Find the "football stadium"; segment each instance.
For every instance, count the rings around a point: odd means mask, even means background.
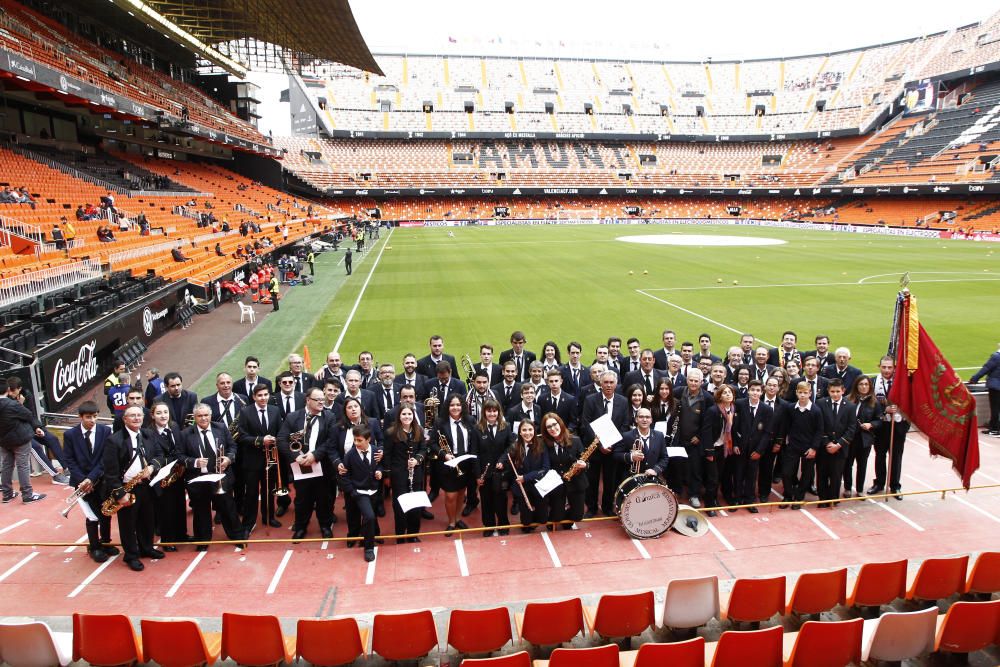
[[[1000,666],[1000,11],[980,5],[963,25],[943,8],[885,25],[837,22],[810,41],[808,17],[773,15],[771,24],[801,39],[775,43],[750,22],[732,57],[709,58],[709,35],[678,35],[673,45],[640,41],[666,9],[626,9],[600,27],[545,6],[521,34],[508,34],[520,4],[476,33],[444,2],[435,21],[387,3],[171,0],[0,0],[0,481],[0,662],[9,665],[346,665],[840,667],[855,664]]]

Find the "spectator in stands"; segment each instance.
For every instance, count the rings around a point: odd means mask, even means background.
[[[68,247],[72,242],[75,239],[76,233],[75,229],[69,220],[65,216],[61,216],[60,221],[63,230],[63,234]]]
[[[175,262],[179,262],[181,263],[194,260],[191,258],[187,258],[182,252],[180,248],[173,248],[171,252],[172,257]]]
[[[100,242],[112,242],[116,241],[111,228],[105,225],[100,225],[97,230],[97,237]]]
[[[23,186],[14,192],[17,199],[17,203],[27,204],[33,209],[35,209],[35,201],[30,195],[26,187]]]
[[[53,225],[51,236],[57,250],[66,250],[66,241],[63,232],[58,223]]]
[[[144,213],[140,213],[140,214],[135,221],[138,226],[140,231],[140,235],[145,236],[150,235],[150,226],[149,222]]]
[[[78,221],[83,221],[87,220],[84,207],[82,205],[77,208],[75,212],[75,216]]]
[[[16,199],[13,193],[9,187],[5,186],[1,192],[0,190],[0,203],[16,203]]]
[[[114,205],[115,202],[113,193],[110,192],[100,198],[101,208],[114,213],[118,213],[117,212]]]
[[[225,253],[222,248],[220,242],[215,243],[215,251],[216,255],[220,257],[224,257]]]

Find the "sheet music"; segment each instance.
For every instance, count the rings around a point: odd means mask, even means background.
[[[296,462],[292,462],[291,465],[294,480],[307,479],[323,476],[323,471],[321,463],[318,461],[311,466],[307,466],[308,472],[303,470],[303,468]]]
[[[444,462],[444,465],[455,468],[461,463],[466,460],[473,459],[477,457],[472,454],[463,454],[465,455],[457,456],[450,460]]]
[[[225,473],[211,473],[199,476],[189,480],[188,484],[196,483],[200,483],[217,482],[221,480],[225,477]]]
[[[654,424],[654,430],[659,432],[666,436],[668,433],[667,429],[668,425],[668,421],[659,421]]]
[[[612,421],[610,416],[605,413],[600,417],[591,422],[590,425],[596,437],[600,438],[600,446],[605,449],[610,449],[613,445],[622,440],[622,436]]]
[[[561,476],[554,469],[550,469],[542,478],[535,483],[535,487],[539,494],[543,498],[563,483]]]
[[[143,469],[138,456],[133,459],[131,464],[125,472],[123,476],[123,481],[128,482],[141,473]]]
[[[684,447],[676,446],[678,447],[666,447],[666,450],[668,457],[682,457],[687,458],[687,453]]]
[[[88,502],[86,502],[82,497],[77,499],[77,501],[87,520],[90,521],[97,522],[99,519],[90,506]]]
[[[154,486],[165,479],[172,471],[177,463],[176,459],[166,466],[162,467],[150,482],[150,486]]]
[[[398,498],[399,504],[404,514],[414,509],[421,508],[430,508],[432,505],[427,493],[424,491],[417,491],[401,494]]]

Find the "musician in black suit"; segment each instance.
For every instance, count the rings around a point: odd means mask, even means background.
[[[797,340],[797,336],[795,332],[789,330],[782,333],[782,342],[780,347],[769,349],[768,363],[773,366],[783,368],[788,361],[795,359],[801,364],[802,362],[802,354],[796,349]]]
[[[415,355],[407,353],[403,359],[403,372],[396,376],[393,383],[397,387],[397,391],[404,386],[409,385],[413,387],[416,393],[416,397],[422,400],[423,396],[423,388],[427,380],[427,376],[417,372],[417,361]]]
[[[441,401],[438,416],[443,417],[446,413],[445,407],[443,399],[451,394],[458,394],[464,397],[466,393],[466,384],[453,376],[451,367],[447,362],[443,361],[438,363],[432,376],[424,385],[424,396],[435,396]]]
[[[850,349],[846,347],[838,347],[834,354],[835,363],[821,367],[820,375],[831,381],[836,378],[842,381],[845,391],[852,387],[857,378],[861,376],[862,372],[856,367],[849,364],[851,357]]]
[[[546,498],[548,506],[548,521],[560,522],[568,518],[573,523],[561,525],[563,529],[578,530],[576,523],[583,518],[588,479],[584,472],[587,466],[586,462],[582,461],[583,447],[580,438],[571,434],[560,416],[554,412],[546,412],[542,419],[542,440],[549,458],[551,468],[563,478],[563,483],[550,492]],[[573,470],[573,477],[567,481],[564,476]],[[569,508],[567,515],[567,503]]]
[[[502,367],[498,364],[493,362],[493,345],[485,344],[480,345],[480,361],[473,365],[474,373],[483,370],[487,373],[488,386],[492,386],[500,381],[502,376]]]
[[[521,383],[516,380],[516,364],[513,362],[507,362],[502,367],[503,380],[490,388],[503,409],[504,413],[518,402],[520,398],[520,393]]]
[[[666,372],[662,377],[667,380],[677,391],[681,391],[686,385],[686,376],[682,371],[682,358],[678,355],[673,355],[667,360],[668,368]]]
[[[607,516],[613,516],[613,495],[622,475],[616,462],[612,456],[612,443],[601,443],[588,462],[588,485],[586,498],[587,518],[597,515],[598,507]],[[600,376],[601,391],[588,397],[582,410],[581,434],[588,443],[593,441],[595,435],[590,423],[605,414],[609,414],[614,425],[620,432],[625,430],[628,407],[625,397],[616,391],[618,376],[612,371],[605,370]],[[603,489],[600,494],[600,505],[598,506],[599,487],[603,482]]]
[[[578,422],[580,425],[580,434],[585,440],[587,435],[583,431],[582,413],[588,398],[593,395],[601,393],[600,376],[608,369],[603,364],[595,363],[587,368],[588,378],[580,388],[579,391],[574,394],[577,400]]]
[[[279,408],[279,412],[282,420],[290,413],[304,409],[305,405],[305,397],[303,393],[299,392],[294,389],[294,379],[289,371],[285,371],[278,375],[276,382],[279,391],[270,395],[270,403]]]
[[[629,372],[624,375],[623,385],[626,387],[636,384],[641,386],[647,399],[651,402],[655,387],[659,380],[667,373],[654,367],[655,361],[653,351],[647,348],[641,351],[640,356],[640,371]]]
[[[360,372],[355,369],[350,369],[345,375],[346,389],[337,399],[338,403],[343,404],[347,398],[352,398],[358,401],[364,409],[366,414],[372,416],[378,413],[377,403],[375,394],[371,391],[361,387],[361,381],[362,377]]]
[[[829,351],[829,336],[822,334],[818,334],[815,338],[816,349],[803,352],[801,356],[803,361],[810,357],[815,357],[820,367],[821,372],[825,367],[834,363],[833,355]]]
[[[383,431],[377,418],[368,416],[359,400],[349,397],[341,403],[341,410],[336,415],[335,426],[330,439],[331,449],[335,449],[337,456],[343,459],[353,445],[353,429],[357,428],[362,425],[367,425],[370,431],[374,449],[377,457],[377,462],[381,460],[383,445]],[[371,499],[377,515],[381,517],[385,515],[384,504],[384,488],[379,485],[377,494]],[[348,522],[348,537],[355,537],[360,535],[360,524]],[[347,546],[353,546],[353,542],[349,542]],[[335,493],[335,489],[330,492]]]
[[[905,443],[910,424],[898,407],[888,399],[891,390],[896,367],[894,357],[887,355],[880,360],[880,374],[875,380],[875,391],[876,399],[883,408],[882,423],[876,434],[874,446],[875,450],[875,476],[872,487],[867,490],[868,495],[879,494],[883,492],[888,477],[889,491],[896,494],[896,500],[902,500],[903,496],[898,495],[900,488],[901,466]],[[891,467],[887,472],[887,460]]]
[[[150,410],[145,407],[145,398],[143,390],[137,386],[132,386],[128,391],[126,397],[127,406],[135,405],[143,408],[143,417],[142,428],[149,428],[152,424],[152,420]],[[124,428],[123,412],[116,412],[111,429],[113,433],[116,433]]]
[[[107,425],[97,423],[98,407],[93,401],[85,401],[78,406],[79,425],[66,431],[63,440],[64,463],[70,473],[70,484],[76,489],[86,493],[79,502],[85,502],[97,517],[96,521],[86,520],[88,540],[88,554],[95,562],[102,563],[119,550],[110,546],[111,534],[110,518],[101,513],[102,496],[100,492],[104,472],[103,465],[103,456],[106,440],[113,434]]]
[[[828,385],[828,396],[816,402],[823,417],[823,432],[820,449],[817,453],[817,482],[818,498],[823,501],[834,501],[839,499],[841,482],[846,461],[851,443],[857,430],[857,406],[845,399],[843,382],[838,378],[833,378]],[[818,507],[831,507],[831,503],[823,503]]]
[[[194,407],[195,423],[182,432],[181,450],[186,468],[187,488],[193,515],[193,533],[195,541],[211,541],[213,528],[212,513],[213,508],[219,517],[228,539],[233,540],[245,539],[245,535],[236,512],[232,491],[236,479],[233,464],[236,460],[237,446],[228,429],[222,425],[211,421],[211,408],[203,402]],[[216,482],[193,482],[198,476],[219,472],[224,473],[221,486]],[[209,545],[198,545],[197,551],[207,551]],[[220,487],[224,493],[217,492]]]
[[[183,388],[183,379],[179,373],[171,372],[164,375],[163,384],[165,391],[157,398],[167,404],[171,420],[182,426],[188,423],[188,418],[193,412],[193,408],[199,402],[196,394]]]
[[[657,369],[664,371],[667,369],[668,360],[670,356],[676,353],[676,335],[674,331],[668,329],[663,331],[662,336],[662,348],[657,350],[654,354],[654,364]]]
[[[677,397],[678,428],[674,446],[684,446],[687,454],[687,481],[689,501],[692,507],[699,509],[702,505],[700,497],[704,490],[706,483],[714,486],[715,479],[704,480],[703,471],[707,470],[714,476],[714,465],[710,469],[704,465],[707,451],[712,451],[714,457],[714,444],[711,440],[711,427],[707,417],[709,408],[713,405],[713,397],[702,389],[703,374],[700,369],[692,369],[687,378],[687,386]],[[681,489],[674,489],[679,494]],[[706,503],[711,501],[706,497]]]
[[[564,379],[560,370],[555,368],[550,368],[546,375],[548,391],[536,402],[543,415],[548,412],[554,412],[559,415],[566,429],[573,433],[577,433],[578,423],[578,409],[575,397],[563,390]]]
[[[458,366],[454,356],[447,354],[443,352],[444,344],[441,335],[432,335],[429,340],[430,353],[417,361],[417,372],[428,378],[432,378],[436,377],[439,363],[443,361],[448,363],[450,367],[452,375],[458,376],[459,372]]]
[[[829,381],[818,374],[819,366],[815,358],[810,358],[803,362],[802,366],[804,374],[800,381],[806,382],[810,391],[810,400],[814,402],[827,395],[827,388]],[[797,395],[793,397],[796,393],[796,385],[789,386],[786,400],[792,401],[797,400]]]
[[[187,526],[187,500],[183,478],[184,468],[183,455],[179,448],[182,439],[180,426],[170,420],[169,409],[163,402],[156,400],[152,405],[153,423],[151,430],[163,454],[165,466],[176,462],[167,479],[163,480],[154,490],[156,497],[156,514],[159,525],[161,541],[165,543],[181,543],[189,541]],[[163,551],[174,552],[178,550],[176,546],[169,544],[162,547]]]
[[[294,391],[303,393],[317,383],[314,376],[305,369],[303,359],[300,355],[293,353],[288,356],[288,362],[289,368],[287,372],[290,373],[294,383]],[[279,374],[279,378],[284,375],[284,372]]]
[[[333,516],[332,512],[333,500],[331,493],[341,458],[334,444],[335,427],[333,415],[323,409],[323,392],[315,387],[308,391],[306,407],[289,414],[283,420],[277,436],[278,448],[281,455],[290,464],[295,463],[293,474],[296,467],[303,474],[310,474],[317,464],[322,468],[322,474],[314,477],[301,477],[295,481],[295,516],[292,539],[300,539],[306,536],[308,525],[315,510],[322,537],[327,538],[332,537]]]
[[[734,442],[736,448],[735,493],[735,504],[748,504],[762,501],[757,498],[759,463],[772,446],[772,420],[774,412],[762,399],[763,393],[763,384],[757,380],[750,380],[747,391],[747,397],[737,400],[735,405]],[[772,467],[764,473],[769,485]],[[750,507],[749,512],[755,514],[759,512],[756,507]]]
[[[465,398],[468,414],[474,421],[478,422],[482,415],[482,407],[487,400],[492,400],[496,401],[497,397],[489,387],[489,378],[485,370],[480,369],[475,371],[471,389]]]
[[[251,400],[254,388],[259,384],[265,385],[272,394],[274,390],[271,380],[259,375],[260,362],[258,358],[254,356],[246,356],[244,365],[245,376],[239,380],[234,382],[233,391],[241,395],[249,401]]]
[[[223,425],[234,435],[238,418],[242,410],[247,405],[247,399],[233,392],[233,381],[230,375],[224,372],[218,374],[216,380],[216,393],[203,398],[202,402],[209,406],[212,411],[212,421]],[[235,505],[238,509],[242,509],[244,493],[246,484],[242,466],[234,466],[236,478],[233,489]]]
[[[397,538],[397,543],[409,542],[414,543],[421,541],[415,535],[420,532],[421,518],[421,510],[415,508],[404,514],[398,498],[403,494],[424,490],[423,464],[427,454],[427,447],[424,431],[416,419],[416,410],[411,403],[400,405],[395,421],[386,428],[383,449],[383,467],[388,468],[393,497],[393,506],[395,522],[395,531],[397,535],[412,535],[408,538]]]
[[[614,446],[613,454],[628,476],[632,474],[644,474],[656,477],[665,477],[668,465],[668,459],[664,434],[652,429],[652,413],[648,407],[640,407],[636,421],[636,427],[623,434],[623,439]]]
[[[358,523],[362,532],[365,562],[372,562],[375,558],[374,548],[376,535],[380,532],[371,500],[377,489],[382,483],[383,469],[381,463],[375,460],[375,453],[371,445],[371,434],[366,426],[361,425],[353,431],[353,445],[343,460],[345,474],[338,476],[338,482],[346,497],[349,524]]]
[[[399,392],[398,387],[395,383],[395,371],[392,364],[381,364],[378,371],[378,382],[368,388],[373,395],[375,404],[374,416],[383,419],[393,408],[399,404]]]
[[[277,438],[282,422],[281,409],[269,403],[270,391],[262,384],[253,389],[253,403],[244,407],[238,419],[237,462],[243,473],[244,487],[242,511],[243,526],[249,536],[256,525],[258,516],[270,527],[279,528],[282,524],[275,518],[274,499],[279,473],[282,478],[282,486],[287,487],[289,480],[283,467],[280,471],[276,465],[266,470],[267,462],[266,451],[277,446]]]
[[[424,431],[425,441],[429,436],[429,432],[425,417],[425,408],[424,403],[416,399],[416,390],[413,386],[405,385],[399,389],[399,402],[390,412],[386,414],[382,421],[382,428],[383,434],[396,420],[399,413],[400,406],[404,404],[410,404],[415,410],[415,419]]]
[[[503,417],[500,404],[494,399],[487,399],[482,406],[481,416],[476,426],[479,442],[477,457],[477,483],[481,500],[481,513],[483,526],[488,529],[483,532],[484,537],[509,534],[509,528],[492,529],[496,526],[505,526],[509,524],[507,509],[507,488],[504,482],[500,464],[507,451],[513,436],[511,429]]]
[[[756,379],[762,383],[766,382],[767,378],[775,371],[777,367],[768,363],[769,353],[767,347],[757,347],[754,353],[754,362],[750,367],[750,371],[751,379]]]
[[[360,388],[368,390],[379,384],[379,375],[373,365],[373,356],[371,352],[367,351],[359,352],[358,363],[351,368],[358,371],[360,375]]]
[[[703,477],[705,488],[703,502],[707,508],[715,508],[718,498],[718,488],[721,487],[722,494],[727,504],[735,504],[737,485],[738,458],[736,449],[734,432],[736,391],[731,385],[724,384],[716,388],[713,397],[713,404],[709,409],[705,420],[709,422],[711,447],[705,450]],[[714,509],[707,512],[709,517],[715,517]]]
[[[777,376],[771,376],[764,385],[763,403],[773,411],[771,423],[771,438],[769,446],[765,447],[758,463],[757,497],[760,502],[768,502],[773,483],[780,481],[782,468],[780,452],[781,447],[784,442],[787,429],[787,420],[792,404],[780,396],[781,382]]]
[[[823,434],[823,418],[819,408],[810,399],[810,391],[807,383],[803,381],[796,386],[797,401],[788,412],[787,423],[787,435],[781,449],[783,492],[785,501],[791,502],[804,500],[805,493],[812,486],[815,470],[815,458],[821,446]],[[800,505],[793,504],[791,509],[801,509]]]
[[[538,526],[528,524],[538,524],[544,522],[548,515],[548,499],[537,492],[536,483],[546,475],[551,467],[547,450],[540,437],[538,437],[532,421],[524,420],[518,426],[517,435],[507,453],[500,462],[516,501],[521,505],[521,514],[522,532],[533,532]]]
[[[524,333],[521,331],[514,331],[510,337],[511,348],[504,351],[500,354],[499,361],[501,366],[508,361],[514,361],[516,370],[515,377],[516,381],[523,383],[529,379],[529,365],[537,358],[534,352],[525,350],[526,340]]]
[[[103,452],[104,484],[104,498],[116,500],[119,508],[117,512],[119,535],[124,553],[124,562],[131,570],[140,571],[145,568],[139,557],[164,558],[164,553],[153,546],[155,522],[152,491],[148,482],[162,465],[162,455],[151,433],[141,428],[143,416],[142,407],[131,406],[125,410],[125,429],[107,438]],[[125,485],[137,478],[143,479],[126,494]]]
[[[582,351],[582,347],[577,341],[572,341],[567,346],[567,352],[569,356],[569,361],[560,367],[563,377],[565,390],[575,396],[580,400],[580,391],[582,387],[590,383],[590,374],[589,369],[580,362],[580,358]]]
[[[452,530],[456,528],[467,528],[466,524],[458,517],[459,507],[464,505],[469,475],[476,475],[476,461],[471,459],[461,462],[457,467],[444,465],[446,461],[468,454],[478,455],[478,434],[472,421],[468,416],[462,395],[453,392],[442,402],[444,416],[439,418],[431,436],[430,449],[435,451],[441,463],[439,470],[440,487],[445,491],[445,506],[448,519],[446,530]]]
[[[844,497],[849,498],[855,495],[852,489],[856,489],[858,496],[864,492],[868,458],[877,433],[882,426],[883,407],[876,398],[872,379],[865,374],[856,379],[848,399],[857,406],[857,416],[858,428],[851,443],[844,469]],[[856,478],[853,469],[855,463],[857,467]]]
[[[512,425],[525,419],[529,420],[535,425],[536,433],[540,431],[541,414],[541,410],[535,403],[535,387],[529,383],[523,383],[521,386],[521,400],[509,408],[505,416],[506,421]]]

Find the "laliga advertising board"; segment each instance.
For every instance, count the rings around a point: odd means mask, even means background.
[[[98,318],[49,345],[38,355],[44,385],[44,403],[46,411],[55,412],[78,400],[94,387],[101,383],[110,371],[115,350],[134,338],[148,345],[176,324],[176,309],[181,300],[183,287],[171,285],[124,309]]]

